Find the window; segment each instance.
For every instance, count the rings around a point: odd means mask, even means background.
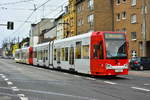
[[[91,10],[95,9],[94,8],[94,0],[88,0],[88,8]]]
[[[96,59],[98,59],[98,52],[99,48],[98,44],[95,44],[94,47],[94,53],[93,57]]]
[[[76,59],[81,59],[81,42],[76,42]]]
[[[86,45],[82,46],[82,49],[83,59],[89,59],[89,45]]]
[[[60,49],[57,49],[57,63],[60,63],[60,58],[61,54]]]
[[[62,56],[61,54],[61,60],[64,61],[65,59],[65,51],[63,47],[61,51],[62,53],[61,52]]]
[[[100,59],[103,59],[104,58],[103,53],[103,42],[100,42],[100,47],[99,45],[100,51]]]
[[[136,40],[136,36],[137,38],[136,32],[131,32],[131,38],[132,40]]]
[[[120,13],[117,13],[117,21],[120,21],[121,17]]]
[[[131,15],[131,23],[133,24],[137,22],[137,18],[136,14],[132,14],[134,15]]]
[[[48,60],[48,50],[45,50],[45,54],[46,54],[45,60]]]
[[[131,0],[131,6],[135,6],[137,1],[135,0]]]
[[[122,19],[126,19],[126,13],[125,10],[122,14]]]
[[[54,49],[54,60],[56,60],[57,51],[58,50]]]
[[[123,3],[126,3],[126,0],[123,0]]]
[[[79,19],[77,25],[80,26],[84,24],[84,23],[83,19]]]
[[[66,47],[65,50],[65,61],[68,61],[68,47]]]
[[[121,2],[120,1],[120,0],[117,0],[116,4],[117,3],[118,6]]]
[[[88,23],[92,24],[93,26],[94,19],[94,15],[92,14],[88,16]]]
[[[81,4],[77,6],[77,11],[79,14],[82,10],[82,5]]]
[[[126,28],[123,28],[122,31],[125,32],[126,32]]]
[[[96,59],[103,59],[104,58],[103,53],[103,42],[101,42],[99,43],[94,45],[94,49],[93,52],[94,50],[93,57]]]

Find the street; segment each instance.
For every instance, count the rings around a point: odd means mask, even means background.
[[[15,63],[15,61],[14,60],[4,59],[0,59],[0,100],[149,100],[150,96],[150,71],[131,71],[130,70],[129,75],[122,76],[118,76],[115,78],[98,77],[94,78],[89,76],[83,75],[72,74],[70,73],[47,69],[42,68],[29,65]]]

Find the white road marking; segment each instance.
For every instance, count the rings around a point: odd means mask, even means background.
[[[3,76],[5,74],[0,74],[0,76]]]
[[[96,80],[93,78],[87,78],[85,79],[92,80]]]
[[[133,89],[140,90],[148,92],[150,92],[150,90],[148,89],[137,87],[130,87]]]
[[[21,100],[30,100],[26,97],[20,97]]]
[[[68,75],[68,73],[64,73],[62,74]]]
[[[8,81],[8,79],[6,78],[3,80]]]
[[[25,97],[25,95],[23,94],[16,94],[20,97]]]
[[[13,85],[13,83],[9,81],[6,83],[9,85]]]
[[[104,81],[105,83],[112,84],[113,85],[118,83],[116,83],[108,81]]]
[[[148,85],[146,86],[150,85],[150,84],[146,84],[148,83],[144,84],[144,85]]]
[[[74,77],[80,77],[82,76],[74,75]]]
[[[16,87],[11,87],[13,91],[18,91],[20,90]]]
[[[3,76],[0,77],[5,78],[7,77],[3,75]]]

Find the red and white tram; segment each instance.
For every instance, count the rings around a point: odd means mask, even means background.
[[[102,76],[109,75],[127,75],[128,73],[128,50],[127,41],[125,33],[115,32],[91,32],[85,34],[59,40],[55,40],[47,43],[36,45],[38,46],[33,47],[33,55],[32,57],[33,61],[33,65],[37,65],[45,67],[45,66],[48,67],[52,68],[59,69],[69,70],[92,75],[104,75]],[[17,51],[17,53],[21,50]]]
[[[32,58],[33,54],[33,48],[31,47],[28,47],[24,48],[16,50],[15,55],[15,61],[19,63],[31,64],[32,66],[33,62],[33,56]]]

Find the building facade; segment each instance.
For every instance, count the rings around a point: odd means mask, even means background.
[[[42,42],[44,38],[44,33],[46,33],[49,29],[50,28],[54,26],[54,19],[44,18],[42,19],[41,20],[41,21],[36,24],[32,24],[31,26],[30,37],[30,46],[33,46],[39,43],[43,43]]]
[[[115,31],[126,32],[129,42],[129,55],[131,59],[131,57],[140,56],[150,56],[150,52],[147,51],[150,49],[150,28],[149,30],[150,23],[148,23],[150,20],[150,0],[114,0],[114,29]]]
[[[76,2],[77,18],[76,16],[77,22],[77,34],[81,34],[86,33],[92,31],[112,31],[114,26],[113,21],[113,1],[111,0],[76,0],[77,4]]]
[[[59,17],[55,19],[56,31],[56,39],[63,39],[64,35],[64,22],[63,17],[64,13],[62,13]]]
[[[76,18],[76,8],[75,3],[76,5],[76,0],[69,0],[69,3],[67,7],[66,5],[66,9],[65,13],[63,17],[64,23],[64,38],[71,37],[71,36],[75,36],[77,32],[76,31],[76,21],[77,23]]]

